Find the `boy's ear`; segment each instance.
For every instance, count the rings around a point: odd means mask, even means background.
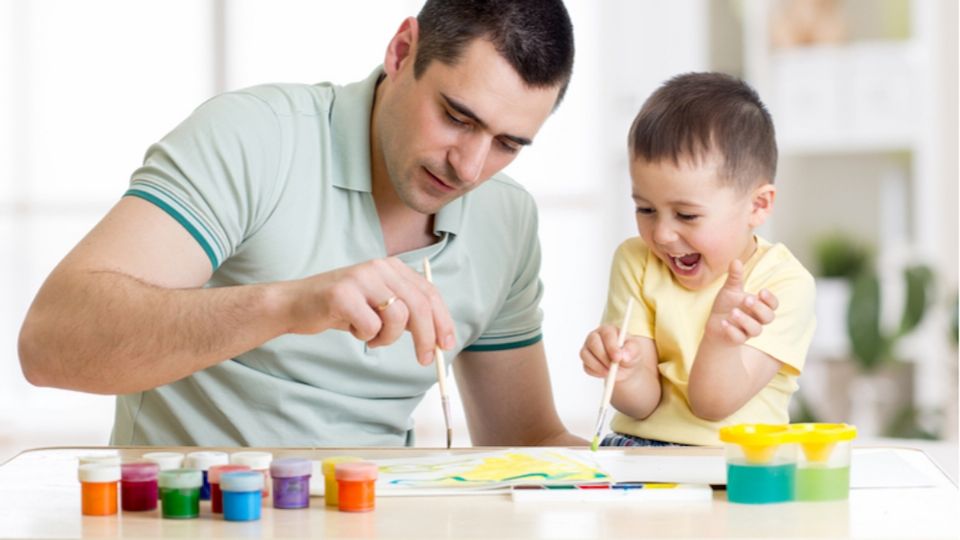
[[[385,72],[388,77],[393,78],[408,64],[412,70],[419,33],[418,20],[414,17],[409,17],[401,23],[399,28],[389,43],[385,54],[384,67]]]
[[[750,197],[751,205],[751,209],[749,223],[752,228],[756,228],[762,225],[772,212],[776,194],[776,187],[772,184],[766,183],[754,189]]]

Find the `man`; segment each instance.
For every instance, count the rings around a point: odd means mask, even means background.
[[[572,26],[560,0],[514,1],[429,0],[417,17],[405,20],[387,47],[384,65],[364,81],[346,86],[266,85],[214,97],[149,150],[126,195],[49,276],[25,319],[20,338],[20,359],[26,378],[34,384],[118,395],[112,444],[249,446],[397,445],[413,443],[411,413],[436,378],[431,364],[436,344],[458,356],[453,365],[474,445],[584,444],[565,430],[554,409],[541,336],[539,261],[535,208],[531,197],[509,178],[496,176],[533,138],[562,97],[572,70]],[[424,257],[430,257],[436,287],[417,272]]]

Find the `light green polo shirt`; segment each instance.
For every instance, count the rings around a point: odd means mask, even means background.
[[[375,70],[366,80],[350,85],[264,85],[221,95],[209,100],[147,152],[143,166],[134,172],[127,196],[140,197],[158,206],[186,228],[206,253],[214,270],[208,288],[297,279],[387,255],[371,191],[369,124],[374,91],[381,69]],[[314,335],[283,335],[237,357],[162,387],[118,397],[112,444],[133,445],[274,446],[396,446],[413,444],[412,412],[436,380],[435,367],[418,365],[409,332],[389,346],[372,350],[346,332],[333,330]],[[501,174],[440,210],[435,219],[436,244],[398,256],[418,272],[424,256],[430,257],[434,280],[455,319],[458,345],[449,358],[464,350],[495,350],[529,346],[540,340],[542,290],[536,208],[529,192]]]

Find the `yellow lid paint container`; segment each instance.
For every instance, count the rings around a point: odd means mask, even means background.
[[[793,433],[799,447],[797,462],[795,489],[796,500],[807,501],[843,500],[849,497],[851,451],[851,442],[856,436],[856,427],[841,423],[802,423],[789,425],[789,429]]]
[[[338,506],[339,502],[339,490],[335,475],[335,466],[339,463],[362,461],[361,458],[352,456],[333,456],[322,460],[322,471],[324,479],[324,492],[325,504],[329,506]]]
[[[725,444],[725,453],[727,472],[727,497],[729,502],[752,504],[760,504],[790,501],[794,499],[797,458],[797,446],[795,442],[795,434],[785,425],[749,424],[741,424],[720,429],[720,438]]]

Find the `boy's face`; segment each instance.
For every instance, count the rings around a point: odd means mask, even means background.
[[[654,254],[668,266],[676,280],[687,289],[698,290],[706,287],[728,272],[730,264],[735,258],[745,262],[755,250],[754,228],[762,224],[771,210],[775,191],[771,184],[760,185],[745,193],[721,182],[719,174],[720,159],[713,155],[699,164],[683,158],[678,167],[668,160],[652,162],[634,158],[631,163],[632,190],[639,233]]]
[[[390,88],[382,94],[383,112],[375,125],[389,178],[398,197],[407,206],[423,214],[432,214],[449,202],[475,188],[514,160],[523,146],[529,144],[552,111],[560,88],[530,88],[487,40],[478,39],[468,44],[457,63],[449,66],[437,61],[432,62],[418,80],[413,74],[414,54],[410,54],[396,71],[388,72]]]

